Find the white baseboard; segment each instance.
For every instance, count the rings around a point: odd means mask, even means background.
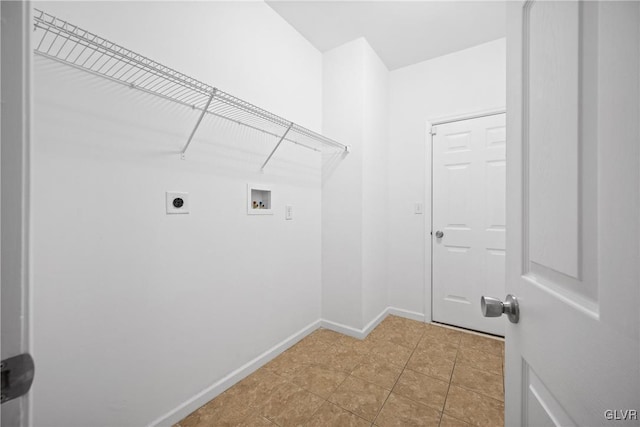
[[[359,339],[363,339],[389,314],[420,321],[424,321],[424,314],[392,307],[387,307],[363,328],[359,329],[349,326],[323,319],[319,319],[301,330],[295,333],[262,354],[235,370],[161,417],[150,423],[148,427],[169,427],[183,419],[191,413],[211,400],[273,359],[314,331],[321,327]]]
[[[327,329],[350,336],[359,339],[363,339],[363,331],[349,326],[328,320],[322,319],[320,327]]]
[[[366,325],[363,329],[363,334],[364,334],[363,338],[365,337],[387,317],[389,313],[389,307],[387,307],[377,316]]]
[[[416,312],[402,309],[393,307],[388,307],[388,314],[394,315],[412,320],[420,321],[421,322],[425,322],[425,314]]]
[[[150,423],[148,427],[169,427],[178,422],[191,413],[211,400],[273,359],[314,331],[321,326],[321,320],[317,320],[284,340],[255,358],[227,375],[188,400],[173,410]]]
[[[386,317],[388,313],[389,308],[386,308],[377,316],[363,328],[359,329],[349,326],[328,320],[324,319],[321,320],[321,327],[353,337],[359,339],[363,339]]]

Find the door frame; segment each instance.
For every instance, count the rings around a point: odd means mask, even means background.
[[[425,208],[423,209],[424,215],[424,316],[425,323],[433,323],[433,240],[431,234],[433,227],[432,219],[433,215],[433,139],[432,128],[436,126],[453,122],[485,117],[501,114],[506,114],[506,106],[500,106],[500,107],[448,116],[442,116],[430,118],[426,120],[425,134],[425,156],[424,163],[425,167],[424,184],[424,192]]]
[[[0,50],[0,71],[2,103],[2,118],[0,127],[2,136],[0,187],[0,220],[2,231],[2,281],[1,285],[2,303],[2,359],[31,351],[32,345],[30,332],[32,312],[30,308],[30,190],[30,140],[32,121],[32,58],[31,35],[33,22],[31,4],[29,0],[17,2],[1,2],[0,12],[1,20],[0,27],[2,43]],[[25,426],[30,424],[31,398],[29,394],[3,404],[1,411],[2,425]]]

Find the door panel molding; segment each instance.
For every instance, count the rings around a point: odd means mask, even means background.
[[[527,398],[525,405],[525,410],[522,422],[522,426],[527,427],[542,427],[541,423],[533,426],[529,423],[529,419],[543,420],[548,421],[543,425],[569,427],[573,427],[577,425],[566,412],[530,366],[523,360],[523,383],[525,389],[523,393]]]
[[[538,285],[560,295],[593,315],[598,315],[598,283],[594,260],[597,259],[597,226],[597,173],[595,124],[597,99],[597,74],[583,70],[593,68],[597,53],[597,43],[583,43],[589,32],[585,31],[584,21],[597,22],[597,7],[579,2],[542,2],[530,0],[523,4],[522,39],[522,168],[523,172],[522,193],[522,256],[523,274]],[[546,54],[550,59],[544,64],[545,52],[551,49],[550,45],[558,45],[562,52],[572,52],[569,60],[562,55]],[[531,62],[532,53],[542,58],[532,76]],[[539,36],[532,41],[532,25],[536,27]],[[532,122],[545,124],[534,126],[537,133],[532,135]],[[562,206],[563,209],[550,210],[547,206]],[[560,57],[563,65],[552,62]],[[530,140],[536,139],[536,145],[532,148]],[[568,70],[570,75],[561,76]],[[546,19],[551,22],[537,22]],[[552,31],[561,28],[565,31]]]
[[[532,0],[524,4],[523,43],[522,103],[523,109],[523,160],[525,169],[523,194],[526,206],[523,222],[525,230],[524,237],[525,268],[533,261],[564,274],[580,280],[581,270],[579,189],[580,181],[578,164],[581,136],[580,86],[581,74],[581,26],[582,4],[578,2],[539,2]],[[564,209],[552,212],[546,208],[547,204],[561,205]],[[535,65],[530,64],[532,53],[538,57]],[[543,126],[531,126],[532,121],[546,124]],[[532,29],[537,32],[537,37],[531,37]],[[530,144],[531,138],[536,140],[535,147]],[[561,169],[564,173],[562,177],[557,176]]]

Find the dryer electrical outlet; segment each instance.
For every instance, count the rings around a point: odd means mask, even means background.
[[[166,192],[166,214],[189,214],[189,204],[188,193],[182,192]]]

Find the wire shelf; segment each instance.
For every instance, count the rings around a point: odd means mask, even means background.
[[[186,144],[181,152],[183,157],[203,117],[207,113],[276,137],[279,141],[261,168],[264,168],[282,142],[287,141],[313,150],[320,151],[318,147],[325,145],[349,152],[349,147],[299,125],[241,99],[123,47],[38,9],[34,9],[34,53],[97,75],[127,86],[192,108],[201,112],[196,124]]]

